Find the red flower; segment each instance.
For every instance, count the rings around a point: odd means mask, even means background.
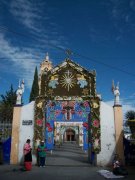
[[[94,120],[93,122],[93,126],[98,128],[99,126],[99,120]]]
[[[46,123],[46,127],[50,127],[50,123]]]
[[[88,127],[88,123],[86,122],[84,122],[83,125],[84,127]]]
[[[48,132],[52,132],[53,128],[52,127],[48,127]]]
[[[89,107],[89,105],[87,101],[85,101],[83,105],[86,107]]]
[[[86,129],[87,131],[88,129],[88,123],[86,122],[84,122],[83,125]]]
[[[37,121],[36,119],[36,123],[38,126],[42,126],[43,122],[42,119],[38,119]]]

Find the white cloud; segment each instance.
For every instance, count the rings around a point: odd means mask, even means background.
[[[40,12],[37,8],[33,6],[33,3],[29,1],[19,0],[13,0],[12,2],[11,0],[10,11],[14,16],[17,20],[18,20],[28,28],[31,30],[34,30],[36,32],[40,32],[40,28],[36,26],[36,22],[38,22],[41,18]]]
[[[57,11],[56,8],[50,7],[48,7],[45,1],[32,1],[16,0],[12,0],[10,5],[9,8],[10,11],[14,18],[19,22],[24,25],[25,28],[27,28],[34,38],[35,39],[37,39],[38,47],[39,49],[49,47],[46,45],[50,45],[50,50],[51,48],[51,44],[53,44],[56,46],[58,46],[62,44],[64,46],[63,44],[68,45],[68,42],[66,38],[62,34],[60,31],[60,28],[55,21],[55,18],[53,14]]]
[[[7,58],[13,65],[15,70],[11,73],[14,73],[17,77],[22,79],[23,78],[25,79],[27,87],[30,88],[32,83],[34,71],[37,64],[37,63],[36,59],[31,58],[33,57],[34,50],[27,48],[23,48],[23,49],[12,45],[5,37],[4,34],[0,34],[0,53],[2,56]]]
[[[46,7],[46,3],[43,1],[35,1],[13,0],[8,3],[6,1],[2,1],[7,7],[13,17],[13,21],[15,19],[17,24],[19,21],[20,28],[22,25],[22,28],[26,30],[25,35],[27,31],[32,35],[30,38],[34,37],[35,41],[31,43],[29,38],[28,40],[28,44],[24,44],[24,38],[21,39],[21,36],[16,36],[15,34],[10,34],[11,36],[10,37],[8,33],[8,39],[7,36],[8,31],[6,32],[2,31],[0,34],[0,53],[2,57],[4,57],[8,58],[8,61],[12,62],[13,66],[14,66],[15,70],[13,73],[19,78],[24,78],[26,82],[25,82],[27,87],[30,88],[32,83],[34,71],[36,64],[38,67],[42,59],[33,58],[33,57],[38,54],[41,58],[42,55],[46,53],[46,49],[51,51],[52,49],[56,50],[55,47],[59,46],[63,46],[68,44],[67,39],[59,33],[59,27],[58,27],[56,22],[52,20],[47,12],[48,12],[48,7]],[[19,32],[16,30],[14,30],[14,25],[11,29],[15,32]],[[18,38],[18,42],[14,41],[17,37]],[[26,47],[26,45],[30,46],[31,48]],[[51,8],[51,13],[53,10],[53,8]],[[4,19],[5,18],[3,14],[3,21]],[[21,41],[21,47],[20,45],[19,41],[20,43]]]

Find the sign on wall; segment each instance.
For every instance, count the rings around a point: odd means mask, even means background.
[[[32,125],[32,123],[33,125],[32,120],[22,120],[22,125]]]

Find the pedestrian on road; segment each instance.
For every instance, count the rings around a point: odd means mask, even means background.
[[[24,156],[24,165],[26,170],[31,170],[32,164],[32,149],[30,143],[31,142],[30,139],[27,139],[26,144],[25,142],[23,150]]]
[[[38,147],[38,152],[39,166],[41,167],[45,167],[46,156],[46,152],[47,148],[46,150],[46,145],[44,141],[41,141],[40,145]]]

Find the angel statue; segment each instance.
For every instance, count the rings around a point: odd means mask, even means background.
[[[120,105],[120,100],[119,95],[120,97],[119,86],[119,81],[115,87],[114,82],[113,80],[112,82],[112,91],[115,97],[114,104],[115,105]]]
[[[22,96],[24,92],[24,81],[23,79],[20,86],[20,82],[19,80],[19,85],[17,90],[16,93],[17,97],[16,101],[16,105],[22,105]]]

